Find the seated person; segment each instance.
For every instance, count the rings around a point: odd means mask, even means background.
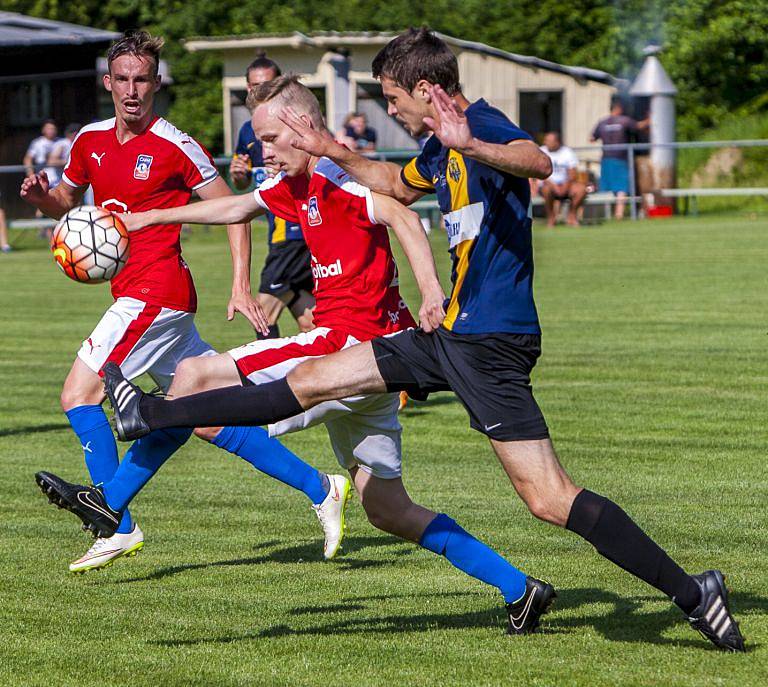
[[[560,202],[566,200],[570,202],[566,223],[570,226],[579,226],[578,212],[586,196],[586,185],[577,180],[577,172],[578,160],[573,150],[562,144],[559,133],[554,131],[544,134],[544,144],[540,148],[551,158],[553,169],[552,175],[540,183],[539,190],[544,199],[548,226],[555,226]]]
[[[351,150],[358,152],[371,152],[376,150],[377,135],[376,130],[368,126],[366,115],[361,113],[353,112],[346,117],[343,128],[336,133],[336,140],[344,144]]]

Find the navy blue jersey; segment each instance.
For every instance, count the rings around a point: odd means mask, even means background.
[[[248,155],[251,165],[249,176],[253,181],[256,188],[267,178],[264,168],[261,143],[255,135],[250,121],[246,121],[241,127],[234,153],[241,155]],[[299,223],[289,222],[267,211],[266,216],[268,224],[268,243],[272,245],[291,240],[305,240]]]
[[[533,263],[529,181],[498,170],[443,146],[434,134],[426,143],[421,153],[404,167],[401,176],[404,183],[419,191],[436,193],[447,233],[453,262],[451,295],[442,327],[460,334],[500,332],[538,334],[540,330],[533,294]],[[481,99],[469,105],[465,112],[473,136],[485,142],[503,144],[522,139],[531,140],[531,136],[515,125],[500,111]]]

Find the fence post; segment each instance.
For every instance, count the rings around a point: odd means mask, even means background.
[[[636,186],[635,163],[634,145],[630,144],[628,147],[628,155],[630,198],[630,212],[632,220],[638,220],[638,215],[636,203]]]

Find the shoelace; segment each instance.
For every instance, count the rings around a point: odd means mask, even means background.
[[[108,548],[111,544],[107,538],[97,538],[92,546],[91,546],[86,555],[99,553],[102,550]]]

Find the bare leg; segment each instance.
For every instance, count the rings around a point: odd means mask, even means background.
[[[548,227],[554,227],[556,223],[555,201],[556,202],[553,185],[545,181],[541,188],[541,193],[544,200]]]
[[[570,200],[570,206],[567,219],[568,226],[579,226],[579,211],[583,203],[586,196],[586,187],[583,183],[577,182],[572,182],[570,186],[569,196]]]
[[[617,198],[615,206],[615,220],[621,220],[624,218],[625,206],[627,195],[625,192],[617,192]]]
[[[4,210],[0,207],[0,250],[6,251],[10,250],[10,246],[8,236],[8,229],[6,220],[6,216]]]
[[[315,301],[314,296],[310,293],[305,291],[301,291],[296,299],[290,307],[291,312],[298,324],[301,332],[308,332],[314,327],[313,318],[313,310],[315,306]]]

